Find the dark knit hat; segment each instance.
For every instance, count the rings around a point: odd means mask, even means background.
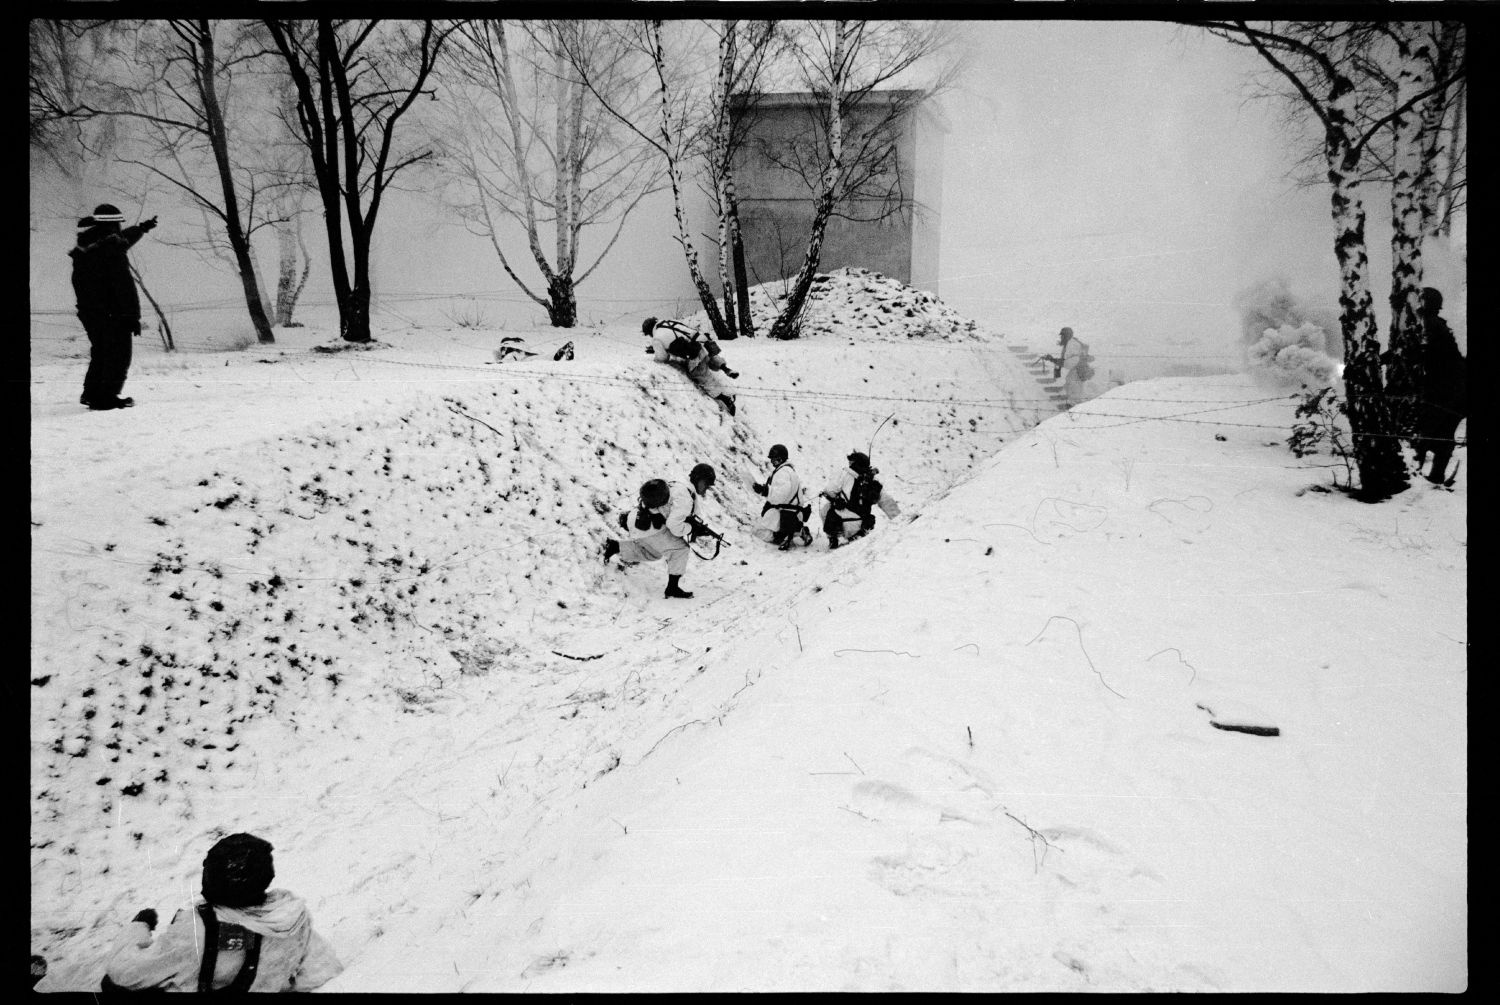
[[[789,453],[787,449],[784,445],[778,443],[771,446],[768,453],[768,457],[772,462],[777,464],[785,462],[789,458]]]
[[[1059,342],[1062,343],[1075,336],[1071,327],[1063,327],[1059,334]]]
[[[716,473],[713,467],[706,463],[699,463],[690,471],[689,481],[695,484],[700,481],[705,481],[710,488],[716,483]]]
[[[272,844],[249,833],[237,833],[221,839],[208,852],[203,862],[202,891],[205,900],[215,905],[239,908],[260,904],[274,876]]]
[[[644,336],[651,336],[658,319],[653,316],[649,316],[643,320],[641,328]]]
[[[1435,312],[1441,310],[1443,306],[1443,296],[1441,292],[1435,288],[1430,287],[1426,287],[1421,290],[1422,309],[1429,312]]]
[[[120,223],[124,221],[124,215],[117,207],[111,204],[101,204],[95,207],[92,216],[95,221],[101,223],[115,222]]]
[[[868,470],[870,466],[870,459],[867,454],[859,451],[854,451],[847,455],[847,459],[850,469],[858,473],[862,473]]]
[[[79,219],[77,225],[77,230],[81,232],[93,228],[98,222],[91,216],[86,216]]]

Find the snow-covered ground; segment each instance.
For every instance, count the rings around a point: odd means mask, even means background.
[[[31,943],[52,965],[41,991],[97,987],[108,943],[136,909],[190,904],[205,850],[220,834],[249,829],[275,844],[279,884],[302,894],[348,968],[327,991],[1089,990],[1452,991],[1467,987],[1467,450],[1452,492],[1423,483],[1379,506],[1327,492],[1329,458],[1294,459],[1284,445],[1294,406],[1233,375],[1125,384],[1063,415],[997,335],[938,323],[938,304],[903,315],[884,286],[851,294],[797,340],[726,342],[741,406],[734,419],[645,353],[637,319],[568,333],[529,331],[530,361],[494,363],[501,331],[389,326],[373,348],[331,352],[328,317],[241,352],[163,353],[141,338],[123,412],[82,410],[80,339],[32,357]],[[748,535],[773,441],[816,489],[853,449],[869,450],[904,512],[849,548],[776,551]],[[607,520],[649,476],[680,478],[699,460],[721,472],[709,518],[730,540],[717,560],[689,565],[690,601],[663,601],[660,565],[608,570],[597,559]],[[1213,726],[1275,727],[1271,737]],[[577,358],[551,359],[566,337]]]

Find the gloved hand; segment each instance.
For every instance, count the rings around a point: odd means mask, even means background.
[[[154,930],[158,922],[158,916],[156,911],[150,908],[146,908],[138,912],[132,920],[146,923],[149,929]]]
[[[156,216],[144,221],[140,225],[143,232],[148,232],[153,229],[158,225],[158,220]]]
[[[767,495],[768,487],[765,483],[755,482],[752,487],[755,493],[762,496]]]

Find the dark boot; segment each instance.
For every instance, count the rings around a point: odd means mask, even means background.
[[[693,593],[681,589],[679,585],[680,575],[669,575],[668,580],[668,584],[664,593],[664,598],[673,598],[692,599]]]
[[[828,538],[829,549],[831,550],[836,549],[839,545],[838,535],[830,534],[829,533]]]
[[[620,546],[617,540],[610,538],[605,541],[603,548],[603,563],[608,564],[611,558],[618,554],[620,550]]]
[[[736,413],[736,407],[734,397],[727,394],[722,394],[717,396],[717,400],[721,403],[727,412],[733,417]]]

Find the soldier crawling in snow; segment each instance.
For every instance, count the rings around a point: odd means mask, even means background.
[[[675,321],[647,317],[642,323],[642,333],[653,341],[645,350],[659,362],[678,366],[706,394],[718,401],[732,417],[736,412],[735,398],[726,392],[715,371],[721,371],[733,380],[740,375],[726,364],[717,342],[694,329]]]
[[[900,513],[899,507],[877,479],[878,469],[872,467],[869,457],[863,452],[855,451],[847,455],[848,468],[836,475],[820,494],[820,510],[830,549],[838,548],[841,538],[852,541],[867,534],[876,525],[873,510],[877,506],[891,519]]]
[[[627,535],[624,539],[607,538],[603,547],[603,560],[606,564],[617,554],[624,565],[663,559],[667,562],[668,579],[664,597],[690,599],[694,594],[682,589],[679,581],[687,566],[690,542],[704,536],[719,537],[699,516],[699,504],[717,480],[715,471],[709,464],[699,463],[691,471],[687,488],[658,479],[652,479],[643,484],[634,513],[620,513],[620,525]]]
[[[768,458],[774,467],[764,482],[755,482],[753,488],[756,493],[766,497],[758,524],[753,532],[756,537],[777,545],[782,550],[788,550],[799,537],[804,545],[811,544],[811,535],[805,525],[812,507],[802,503],[800,479],[788,461],[790,455],[783,444],[775,444],[769,449]]]

